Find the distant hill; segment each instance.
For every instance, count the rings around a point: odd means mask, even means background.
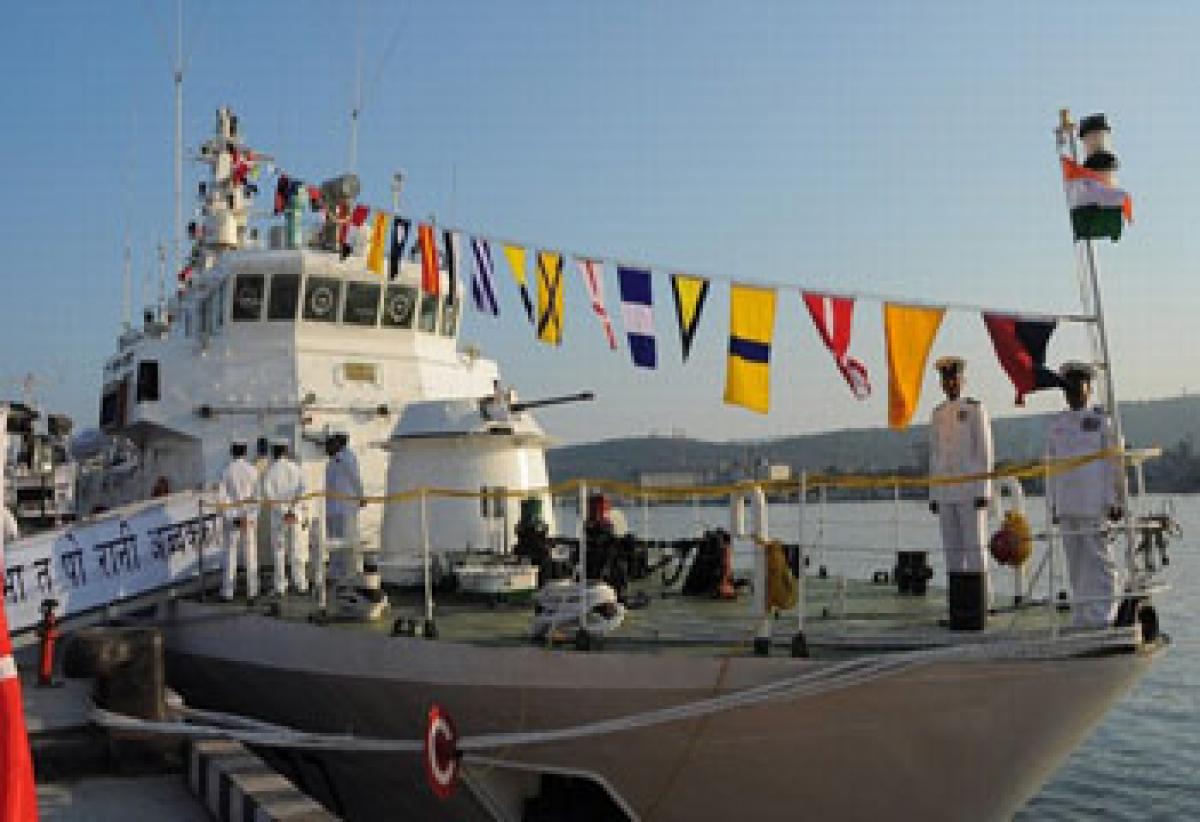
[[[797,470],[835,469],[844,472],[919,467],[926,464],[927,425],[919,425],[899,433],[885,428],[855,429],[754,441],[712,442],[687,438],[653,436],[615,439],[555,448],[546,456],[553,481],[581,476],[633,481],[642,472],[685,471],[720,471],[736,465],[748,465],[763,457],[773,464],[786,464]],[[1200,456],[1192,456],[1193,444],[1200,443],[1200,396],[1186,396],[1121,404],[1127,439],[1132,447],[1159,446],[1172,450],[1177,477],[1162,469],[1148,472],[1157,491],[1198,491],[1181,477],[1193,468],[1200,483]],[[997,460],[1020,460],[1038,457],[1042,453],[1047,415],[993,420]]]

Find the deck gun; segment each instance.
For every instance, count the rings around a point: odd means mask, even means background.
[[[567,403],[593,400],[595,395],[589,391],[575,394],[524,401],[517,401],[513,392],[502,388],[497,384],[495,392],[479,400],[479,410],[483,417],[494,422],[508,421],[511,415],[527,410]]]
[[[510,407],[511,411],[515,413],[531,409],[576,402],[592,401],[595,397],[594,393],[589,391],[579,393],[545,398],[534,400],[511,402]]]

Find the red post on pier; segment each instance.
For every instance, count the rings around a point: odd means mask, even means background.
[[[37,631],[40,639],[39,646],[38,687],[51,687],[53,683],[53,674],[56,642],[59,637],[59,633],[56,616],[54,610],[57,605],[57,600],[48,599],[41,602],[43,620]]]
[[[38,815],[36,792],[30,751],[25,723],[22,696],[4,609],[0,604],[0,820],[7,822],[36,822]]]

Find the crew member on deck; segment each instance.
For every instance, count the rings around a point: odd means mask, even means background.
[[[222,598],[227,601],[234,598],[238,565],[238,549],[239,543],[244,555],[247,600],[254,600],[258,595],[258,538],[257,529],[259,476],[257,470],[246,460],[247,446],[245,440],[234,440],[230,447],[230,461],[222,474],[219,484],[219,502],[230,507],[224,509],[224,533],[226,552],[225,574],[221,591]]]
[[[1103,627],[1113,624],[1119,605],[1119,586],[1117,568],[1112,548],[1103,529],[1105,515],[1114,522],[1121,518],[1118,490],[1119,474],[1114,460],[1101,459],[1050,477],[1048,485],[1052,517],[1060,527],[1074,602],[1072,606],[1073,622],[1078,627]],[[1116,442],[1109,418],[1100,407],[1088,408],[1094,370],[1087,364],[1071,362],[1059,369],[1068,408],[1050,419],[1047,431],[1047,457],[1052,460],[1086,455],[1114,447]]]
[[[358,509],[366,504],[362,499],[364,493],[358,461],[356,456],[349,446],[349,433],[344,429],[336,429],[326,441],[326,452],[328,456],[325,473],[325,489],[328,494],[325,505],[326,533],[330,539],[339,539],[354,542],[358,537]]]
[[[3,521],[2,525],[3,533],[0,539],[0,559],[3,555],[3,546],[15,541],[20,537],[19,530],[17,521],[12,512],[8,507],[2,507],[2,513]]]
[[[287,592],[286,560],[289,553],[292,584],[298,593],[306,593],[308,589],[307,573],[308,547],[303,538],[304,502],[305,487],[301,467],[288,456],[287,440],[279,439],[271,443],[272,461],[263,478],[262,499],[270,504],[274,562],[274,593],[280,597]]]
[[[978,400],[961,396],[965,363],[961,357],[947,356],[938,359],[935,364],[947,400],[934,408],[930,428],[931,476],[942,477],[992,472],[994,459],[993,442],[988,411]],[[930,486],[930,510],[939,516],[947,573],[987,573],[986,530],[991,480],[982,480]]]

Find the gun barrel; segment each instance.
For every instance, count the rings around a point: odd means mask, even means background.
[[[575,394],[525,401],[514,402],[511,406],[512,412],[518,412],[530,409],[575,402],[590,401],[596,397],[592,391],[586,391]]]

